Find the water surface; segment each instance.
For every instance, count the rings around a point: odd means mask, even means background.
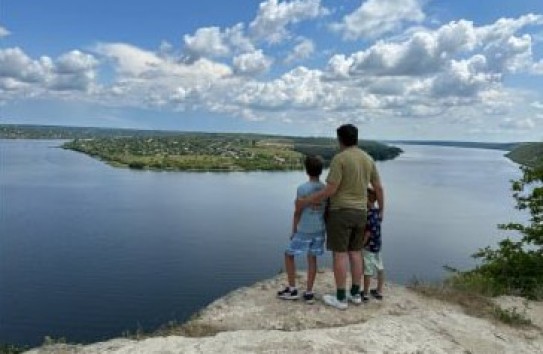
[[[138,171],[114,168],[80,153],[58,149],[59,141],[0,140],[0,342],[38,345],[44,336],[65,337],[70,341],[87,342],[118,336],[124,331],[151,330],[171,320],[183,321],[200,308],[231,290],[274,275],[282,268],[282,252],[288,239],[296,186],[306,178],[302,172],[200,173]],[[474,264],[469,255],[481,247],[494,243],[504,235],[496,229],[496,224],[521,217],[514,211],[508,181],[519,176],[518,168],[499,151],[406,145],[404,154],[396,160],[378,164],[386,190],[387,202],[383,228],[385,268],[389,279],[401,283],[416,277],[433,280],[443,277],[442,264],[465,268]],[[320,263],[329,267],[330,259],[328,254]]]

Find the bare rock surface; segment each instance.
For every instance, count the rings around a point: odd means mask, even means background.
[[[458,306],[421,296],[403,286],[389,285],[385,289],[383,301],[372,300],[367,304],[357,306],[350,304],[348,310],[342,311],[327,307],[319,300],[313,305],[305,304],[302,300],[290,301],[277,299],[275,294],[284,284],[284,275],[257,283],[249,287],[239,289],[212,303],[183,327],[201,335],[210,334],[202,337],[189,337],[181,335],[158,336],[142,340],[118,339],[84,346],[63,344],[39,347],[29,352],[34,354],[56,353],[291,353],[543,353],[543,304],[512,297],[496,298],[496,303],[506,309],[517,308],[520,313],[525,313],[536,326],[525,328],[514,328],[488,319],[469,316]],[[325,271],[318,274],[315,289],[319,297],[335,290],[332,272]],[[300,273],[298,284],[304,289],[304,274]]]

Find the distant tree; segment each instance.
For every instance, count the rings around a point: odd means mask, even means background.
[[[499,229],[516,231],[521,235],[520,240],[508,238],[499,242],[497,250],[487,247],[478,251],[474,257],[482,260],[482,264],[472,271],[464,274],[470,275],[477,274],[489,281],[492,286],[494,295],[505,294],[517,294],[531,298],[542,299],[543,295],[543,165],[534,168],[526,167],[521,167],[523,175],[520,179],[512,182],[513,197],[516,201],[516,208],[530,212],[530,218],[527,224],[511,223],[499,225]]]

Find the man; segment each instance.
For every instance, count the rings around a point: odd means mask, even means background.
[[[367,189],[370,183],[375,191],[380,211],[380,216],[382,220],[384,209],[384,194],[377,169],[372,158],[358,147],[358,131],[356,127],[350,124],[340,126],[337,130],[337,137],[340,147],[340,151],[332,160],[324,189],[305,198],[297,199],[296,204],[297,208],[302,208],[310,204],[317,204],[326,198],[330,198],[330,208],[326,226],[327,234],[327,248],[333,252],[333,267],[336,286],[336,295],[324,295],[323,299],[326,304],[336,308],[344,310],[348,307],[347,301],[349,300],[355,304],[361,304],[360,288],[362,276],[362,258],[361,251],[363,247],[364,231],[367,215]],[[347,259],[350,264],[352,279],[352,285],[348,295],[346,291]]]

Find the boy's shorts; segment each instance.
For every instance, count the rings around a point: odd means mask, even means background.
[[[375,276],[377,271],[382,271],[384,270],[382,258],[380,252],[375,253],[368,251],[364,249],[363,251],[364,267],[364,276]]]
[[[299,232],[294,234],[285,252],[289,255],[295,256],[307,253],[308,255],[319,256],[324,253],[324,247],[325,235],[324,231],[321,232],[308,234]]]

